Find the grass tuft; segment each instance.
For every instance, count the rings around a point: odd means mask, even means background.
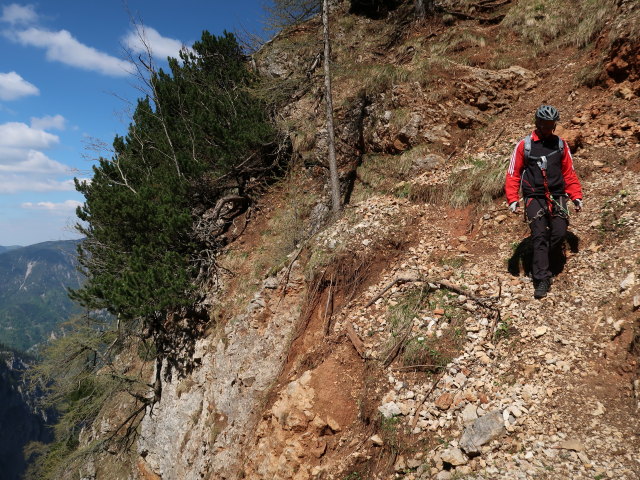
[[[414,201],[424,201],[432,203],[447,204],[455,208],[462,208],[470,204],[486,204],[503,195],[504,187],[504,182],[506,167],[501,159],[497,158],[490,159],[484,158],[471,158],[458,170],[450,175],[447,182],[439,185],[413,188],[409,198]]]

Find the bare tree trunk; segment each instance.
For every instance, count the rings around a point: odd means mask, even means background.
[[[414,0],[415,14],[418,19],[422,19],[433,14],[435,10],[435,0]]]
[[[333,115],[332,92],[330,70],[330,45],[329,34],[328,11],[328,0],[323,0],[322,18],[323,22],[324,44],[324,63],[325,85],[326,115],[326,122],[328,134],[328,155],[329,159],[330,179],[332,203],[332,211],[337,214],[341,208],[340,193],[335,148],[335,137],[333,121]]]

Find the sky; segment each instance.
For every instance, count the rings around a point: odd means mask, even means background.
[[[47,241],[80,238],[72,226],[76,224],[75,208],[83,202],[83,196],[75,191],[73,179],[90,178],[92,165],[99,156],[110,157],[109,149],[116,134],[125,135],[137,97],[141,97],[140,84],[133,74],[127,51],[136,54],[142,50],[138,33],[143,32],[158,67],[167,67],[166,56],[177,57],[180,48],[189,46],[199,39],[204,29],[219,36],[224,31],[249,31],[261,34],[264,0],[173,0],[42,0],[31,3],[0,2],[0,246],[27,245]]]

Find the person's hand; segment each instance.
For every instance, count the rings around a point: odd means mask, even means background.
[[[576,212],[580,212],[581,211],[583,207],[583,203],[582,199],[577,199],[573,200],[573,204],[574,202]]]
[[[518,213],[519,206],[519,202],[515,201],[511,203],[510,203],[508,208],[509,208],[510,212],[515,214]]]

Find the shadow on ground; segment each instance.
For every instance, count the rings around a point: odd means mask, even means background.
[[[515,276],[519,276],[522,272],[527,276],[531,276],[533,259],[533,248],[532,237],[530,236],[520,242],[508,262],[508,272]],[[572,232],[568,232],[562,250],[550,256],[551,273],[555,276],[561,273],[564,269],[566,262],[565,249],[567,246],[572,253],[578,253],[580,238]]]

